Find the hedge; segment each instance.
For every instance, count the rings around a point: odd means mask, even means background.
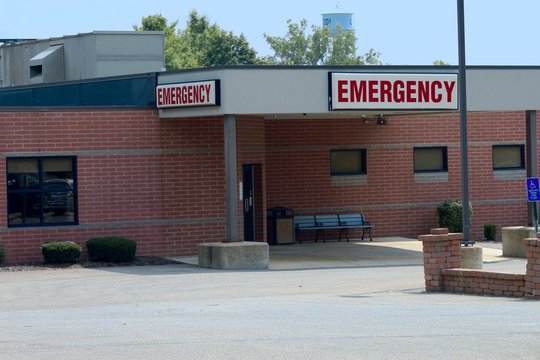
[[[484,236],[486,240],[495,240],[496,234],[496,225],[494,224],[484,224]]]
[[[82,250],[81,246],[73,242],[69,241],[52,241],[45,243],[41,244],[42,254],[46,263],[74,263],[78,262],[81,254]]]
[[[450,232],[462,232],[463,225],[462,222],[462,204],[461,200],[447,200],[440,204],[437,209],[439,218],[439,226],[442,227],[448,228]],[[472,207],[469,202],[469,221],[472,215]]]
[[[105,237],[101,238],[94,238],[87,241],[86,245],[88,252],[89,259],[93,261],[126,262],[132,261],[135,257],[136,249],[136,242],[130,239],[119,237]]]

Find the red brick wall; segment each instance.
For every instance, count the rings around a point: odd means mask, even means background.
[[[40,243],[49,240],[72,240],[82,244],[92,237],[113,235],[130,237],[138,242],[138,255],[180,255],[195,254],[197,243],[223,240],[225,235],[223,129],[223,118],[193,119],[159,119],[156,111],[133,110],[125,111],[111,111],[0,112],[0,153],[0,204],[6,204],[5,157],[16,156],[77,156],[77,170],[79,225],[32,228],[7,228],[6,205],[0,206],[0,242],[7,246],[7,262],[41,261]]]
[[[501,273],[461,268],[460,254],[461,250],[460,241],[463,237],[461,233],[448,234],[448,228],[437,228],[431,230],[430,234],[418,235],[418,240],[423,242],[424,271],[426,291],[459,293],[496,296],[523,297],[538,299],[540,295],[540,241],[536,238],[524,239],[527,247],[527,261],[526,274]]]
[[[479,270],[455,269],[447,269],[443,270],[444,282],[444,291],[448,292],[470,294],[496,296],[523,297],[527,294],[527,290],[525,286],[525,274],[498,273]]]
[[[459,119],[457,115],[418,115],[389,117],[387,125],[366,124],[360,119],[316,119],[266,120],[266,147],[267,203],[269,207],[279,205],[291,207],[301,214],[333,212],[364,212],[375,227],[374,232],[376,236],[416,236],[438,226],[437,205],[446,199],[461,199],[460,140]],[[473,205],[472,232],[473,240],[483,239],[483,223],[496,223],[499,235],[503,226],[526,224],[527,206],[524,200],[524,179],[510,180],[495,180],[492,168],[492,145],[502,143],[525,144],[525,112],[508,112],[503,113],[472,113],[468,115],[469,133],[469,198]],[[329,150],[342,147],[367,148],[367,183],[343,185],[332,184],[329,165]],[[448,146],[448,181],[427,183],[415,181],[413,166],[413,147],[418,146],[438,146]]]
[[[195,254],[197,243],[224,240],[226,231],[224,165],[223,118],[159,119],[156,111],[137,110],[0,112],[0,204],[6,204],[5,156],[67,155],[77,157],[79,226],[15,229],[7,227],[6,205],[0,207],[0,241],[8,245],[8,262],[40,260],[39,243],[51,239],[85,241],[93,236],[118,235],[131,237],[138,241],[140,254],[173,255]],[[445,199],[459,199],[461,184],[459,134],[459,119],[457,115],[413,115],[390,117],[386,126],[366,124],[360,119],[311,119],[267,120],[257,117],[237,117],[237,168],[239,182],[242,177],[242,164],[257,164],[257,240],[266,241],[265,209],[279,205],[293,208],[297,214],[362,211],[375,226],[374,236],[399,235],[413,237],[437,226],[436,206]],[[525,112],[469,114],[469,145],[470,199],[473,205],[472,240],[482,239],[483,223],[496,223],[499,233],[502,226],[519,225],[526,223],[526,206],[523,180],[497,180],[493,175],[491,155],[492,144],[525,142]],[[367,175],[364,182],[335,183],[329,173],[329,149],[344,148],[367,148]],[[428,183],[415,181],[413,169],[413,147],[439,145],[448,146],[448,181]],[[243,238],[241,205],[239,201],[239,235]]]

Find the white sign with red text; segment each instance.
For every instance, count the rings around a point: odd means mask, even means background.
[[[159,85],[156,88],[156,104],[158,109],[169,108],[189,107],[202,106],[220,106],[220,80],[210,80],[208,81],[190,82],[173,84]]]
[[[398,74],[376,73],[330,73],[330,110],[411,110],[418,109],[447,110],[458,110],[458,97],[457,74]]]

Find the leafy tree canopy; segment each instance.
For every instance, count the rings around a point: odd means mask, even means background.
[[[264,34],[265,39],[275,54],[267,57],[262,60],[269,64],[294,65],[376,65],[382,64],[379,59],[380,53],[370,49],[365,55],[356,56],[356,38],[354,32],[350,31],[338,31],[333,36],[328,28],[315,26],[310,27],[312,33],[308,34],[308,22],[304,19],[297,24],[289,20],[287,21],[288,27],[288,32],[284,37],[274,36]]]
[[[151,15],[142,19],[142,26],[134,26],[135,30],[150,31],[154,30],[165,31],[165,61],[167,70],[174,70],[198,67],[203,67],[227,65],[254,64],[258,62],[255,50],[250,47],[244,35],[237,36],[220,28],[217,24],[210,24],[206,16],[200,16],[194,9],[190,14],[185,30],[177,30],[178,20],[167,25],[167,19],[161,15]]]
[[[451,64],[445,62],[442,60],[435,60],[433,63],[433,65],[438,66],[446,66]]]
[[[165,64],[167,70],[172,71],[181,69],[227,65],[257,64],[302,65],[382,65],[380,58],[380,53],[372,49],[362,55],[356,56],[356,43],[357,39],[353,31],[339,31],[333,35],[327,28],[312,25],[308,30],[308,22],[304,19],[297,23],[287,20],[288,31],[284,37],[265,35],[263,36],[275,54],[261,58],[257,58],[255,50],[251,47],[243,34],[237,36],[220,28],[217,24],[211,24],[206,16],[200,16],[194,9],[190,14],[185,29],[177,29],[179,20],[168,23],[167,19],[160,14],[151,15],[142,18],[141,25],[134,25],[133,29],[137,31],[165,31]],[[442,60],[435,60],[432,65],[450,65]]]

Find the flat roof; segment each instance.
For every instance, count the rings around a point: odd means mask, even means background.
[[[63,40],[76,38],[81,37],[101,35],[131,35],[135,36],[148,35],[163,35],[166,33],[163,31],[91,31],[93,32],[80,33],[72,35],[66,35],[59,37],[55,37],[40,39],[0,39],[0,49],[2,48],[24,46],[30,44],[46,42],[55,42]]]

